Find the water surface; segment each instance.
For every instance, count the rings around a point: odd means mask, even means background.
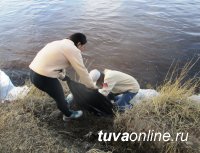
[[[200,53],[200,1],[196,0],[168,0],[164,1],[154,0],[103,0],[99,1],[91,0],[56,0],[52,1],[48,0],[4,0],[0,2],[0,62],[3,69],[22,70],[28,70],[28,66],[31,61],[39,50],[48,42],[64,38],[75,32],[82,32],[86,34],[88,39],[87,50],[84,54],[87,62],[86,64],[89,70],[96,68],[102,69],[107,68],[118,70],[131,74],[142,84],[159,84],[164,78],[173,60],[177,60],[184,64],[193,57],[197,57]],[[200,63],[198,63],[192,72],[199,71]]]

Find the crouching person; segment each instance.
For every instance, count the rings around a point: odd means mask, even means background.
[[[123,111],[128,108],[131,108],[132,106],[130,103],[130,101],[138,92],[140,88],[140,86],[137,80],[133,77],[127,74],[118,71],[106,69],[105,68],[104,72],[101,72],[96,69],[95,69],[91,71],[90,72],[90,77],[91,77],[93,81],[99,89],[99,92],[110,99],[108,96],[112,95],[110,94],[114,95],[113,99],[119,110],[119,111]]]

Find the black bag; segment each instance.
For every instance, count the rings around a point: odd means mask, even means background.
[[[86,111],[92,112],[97,115],[101,115],[105,116],[109,115],[113,115],[113,106],[111,102],[104,96],[100,93],[99,93],[97,89],[92,89],[88,88],[84,85],[80,83],[76,82],[72,80],[67,76],[65,76],[64,81],[67,81],[68,86],[72,94],[74,99],[73,100],[75,103],[83,109],[88,110]]]

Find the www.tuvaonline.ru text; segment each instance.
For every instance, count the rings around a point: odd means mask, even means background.
[[[148,133],[142,132],[138,133],[134,132],[130,133],[126,132],[121,133],[109,132],[103,132],[101,129],[98,134],[98,141],[113,141],[111,140],[118,141],[152,141],[188,141],[188,133],[182,133],[184,132],[176,133],[176,134],[172,139],[172,137],[169,132],[162,133],[160,132],[154,132],[154,130],[149,130]]]

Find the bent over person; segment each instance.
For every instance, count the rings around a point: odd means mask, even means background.
[[[64,69],[70,66],[77,72],[80,78],[81,82],[90,88],[94,88],[93,83],[85,66],[83,62],[83,59],[80,51],[84,51],[87,40],[85,35],[81,33],[72,34],[68,39],[59,40],[49,43],[42,49],[38,53],[29,66],[30,70],[30,78],[32,83],[39,89],[45,92],[56,101],[57,106],[60,111],[64,114],[63,119],[72,118],[78,118],[82,116],[83,112],[81,111],[75,111],[69,110],[67,101],[65,99],[63,89],[58,79],[61,75]]]
[[[90,76],[98,88],[99,88],[99,92],[105,96],[113,95],[112,97],[120,111],[124,111],[126,108],[130,108],[131,106],[130,101],[138,92],[140,88],[140,86],[137,80],[133,77],[129,75],[122,72],[113,70],[105,69],[104,72],[101,72],[96,69],[95,69],[91,71],[90,72]],[[110,97],[107,98],[111,99]]]

